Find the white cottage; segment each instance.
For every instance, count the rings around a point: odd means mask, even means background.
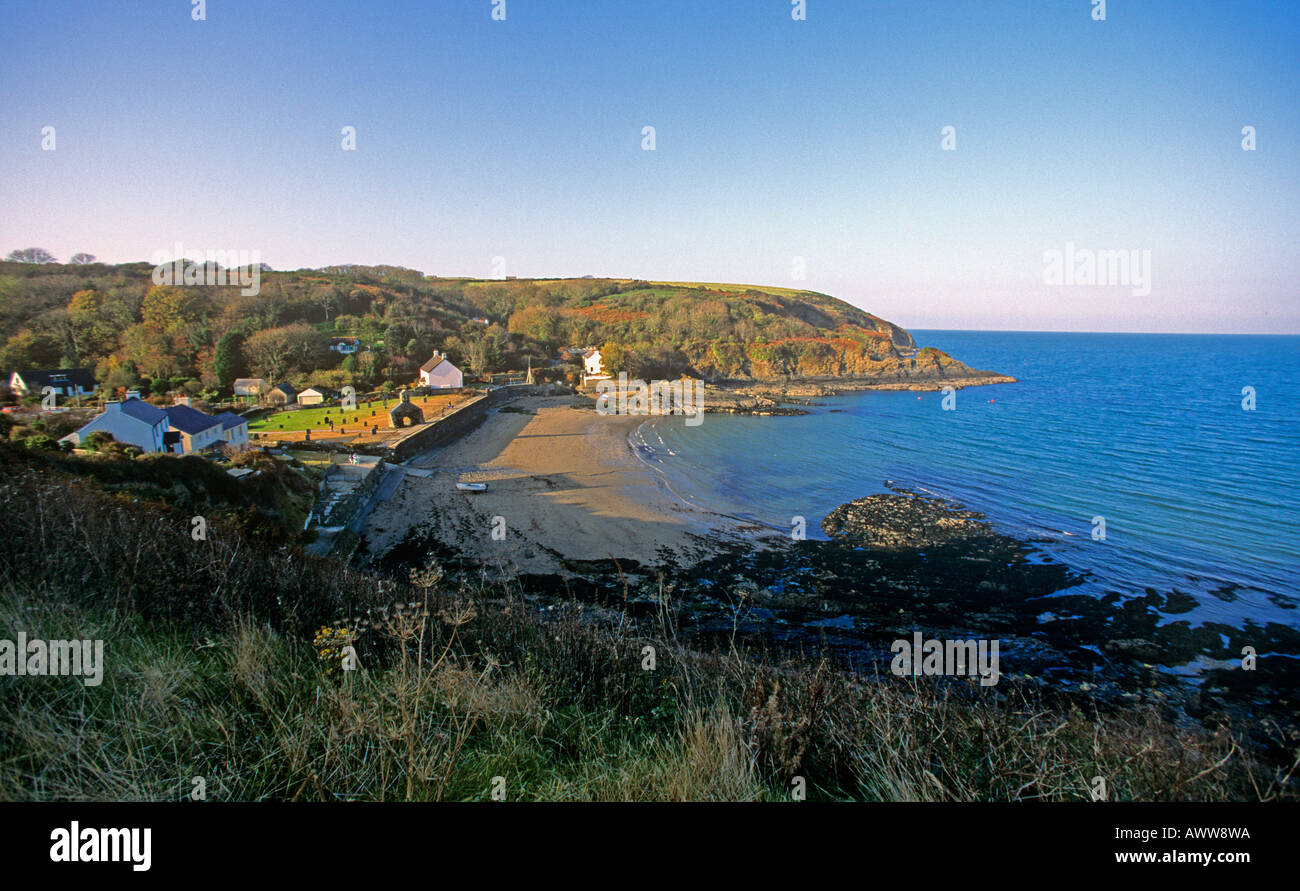
[[[420,367],[420,380],[421,384],[432,389],[457,389],[463,387],[463,373],[447,359],[446,354],[435,351],[431,359]]]

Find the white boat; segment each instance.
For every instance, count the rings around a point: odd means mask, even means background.
[[[457,483],[456,488],[461,491],[480,492],[487,490],[487,483]]]

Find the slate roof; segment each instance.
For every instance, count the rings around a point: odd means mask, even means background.
[[[246,423],[246,419],[238,415],[231,412],[223,412],[215,416],[216,420],[221,422],[223,430],[228,430]]]
[[[171,426],[187,434],[195,435],[222,423],[212,416],[185,405],[174,405],[167,407],[164,411]]]
[[[144,401],[135,398],[124,401],[121,405],[121,412],[125,414],[154,426],[168,418],[167,414],[162,410]]]
[[[93,389],[97,386],[92,370],[81,368],[69,368],[67,369],[41,370],[32,369],[18,371],[19,376],[28,387],[37,390],[45,386],[52,386],[61,387],[66,384],[78,386],[84,389]],[[56,381],[54,376],[61,376],[61,380]]]

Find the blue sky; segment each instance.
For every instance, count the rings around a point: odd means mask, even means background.
[[[492,0],[359,3],[208,0],[205,22],[191,19],[191,0],[14,3],[0,1],[0,252],[39,244],[64,259],[81,250],[111,262],[142,260],[181,241],[189,248],[256,250],[276,268],[387,262],[435,274],[489,276],[499,255],[512,276],[587,275],[759,283],[822,290],[910,327],[1300,333],[1300,2],[1108,0],[1106,21],[1093,21],[1091,0],[807,1],[807,21],[792,21],[790,1],[507,0],[505,22],[491,20]],[[1087,249],[1151,251],[1152,293],[1137,298],[1131,288],[1045,286],[1043,253],[1069,243]],[[357,151],[341,150],[342,127],[357,128]],[[1257,150],[1242,151],[1243,126],[1256,127]],[[941,150],[943,127],[956,127],[956,151]],[[642,151],[643,126],[656,127],[656,150]],[[55,151],[40,148],[45,126],[56,127]],[[792,278],[795,257],[803,258],[807,278]]]

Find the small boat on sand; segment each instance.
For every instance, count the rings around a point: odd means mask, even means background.
[[[456,486],[458,490],[470,492],[481,492],[487,489],[487,483],[457,483]]]

